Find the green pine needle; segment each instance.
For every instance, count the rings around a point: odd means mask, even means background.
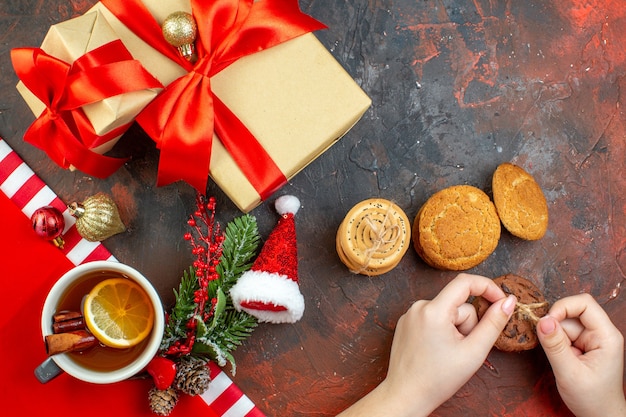
[[[258,323],[256,318],[245,312],[237,312],[228,293],[242,273],[250,269],[260,241],[256,217],[246,214],[228,223],[224,232],[223,253],[217,268],[219,279],[210,282],[208,287],[209,299],[217,298],[218,302],[217,314],[210,319],[208,323],[198,323],[193,353],[207,356],[222,366],[229,362],[234,373],[236,368],[234,358],[231,353],[249,337]],[[186,323],[192,318],[196,305],[194,301],[194,293],[199,287],[194,268],[190,267],[189,272],[185,271],[178,289],[174,290],[175,303],[166,326],[161,348],[164,352],[178,340],[184,340],[187,333]],[[211,303],[207,303],[207,309],[211,309]]]
[[[251,335],[254,329],[258,324],[256,318],[244,312],[238,312],[233,309],[227,311],[223,320],[209,333],[203,337],[198,337],[194,345],[193,352],[206,354],[213,360],[217,362],[220,366],[224,366],[226,360],[230,363],[234,374],[236,365],[234,359],[230,353],[243,343],[244,340]]]
[[[195,308],[194,293],[199,287],[194,268],[190,267],[188,271],[184,271],[178,290],[174,289],[175,299],[175,304],[171,312],[164,330],[164,335],[161,344],[161,350],[167,350],[175,341],[186,337],[186,324],[193,314]]]
[[[255,255],[260,241],[260,237],[255,217],[248,214],[240,217],[236,218],[227,225],[225,232],[225,239],[223,245],[223,254],[220,263],[217,268],[225,292],[228,292],[242,273],[250,269],[252,263],[252,259]]]

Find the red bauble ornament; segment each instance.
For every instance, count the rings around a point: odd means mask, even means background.
[[[176,368],[176,364],[171,360],[167,358],[159,356],[155,356],[147,366],[146,370],[153,378],[156,388],[160,390],[165,390],[171,386],[175,378],[177,369]]]
[[[62,236],[65,226],[65,221],[61,212],[56,208],[52,206],[45,206],[38,209],[32,214],[31,219],[33,229],[37,235],[47,240],[50,240],[56,246],[63,249],[64,242]]]

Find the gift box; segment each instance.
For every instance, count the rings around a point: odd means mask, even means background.
[[[33,48],[33,54],[47,55],[70,65],[67,88],[57,93],[66,97],[79,88],[77,78],[84,77],[83,86],[91,82],[104,92],[94,91],[89,98],[82,98],[86,103],[78,109],[70,109],[68,104],[62,109],[52,109],[56,113],[65,112],[63,117],[68,121],[70,133],[76,142],[69,145],[44,145],[37,139],[37,144],[52,156],[59,156],[56,162],[65,167],[81,164],[79,155],[92,157],[86,150],[101,155],[111,150],[121,136],[134,120],[136,116],[161,90],[162,85],[144,69],[138,68],[140,62],[133,59],[120,41],[118,36],[100,12],[94,11],[82,16],[51,26],[40,47],[44,54]],[[50,104],[43,103],[42,98],[28,88],[24,81],[20,81],[16,87],[36,116],[40,118]],[[124,76],[119,72],[131,70],[132,74],[140,74],[143,78],[133,85],[113,86],[108,85]],[[77,167],[87,173],[101,177],[108,176],[113,168],[94,167],[86,164]],[[67,151],[67,146],[85,148],[74,153],[74,161],[65,160],[68,155],[61,155]],[[91,164],[112,163],[111,159],[95,158]],[[31,68],[20,68],[18,61],[13,60],[18,74]],[[89,128],[81,127],[77,121],[84,116]],[[95,57],[91,56],[78,65],[79,59],[87,57],[88,53],[94,53]],[[89,59],[99,59],[98,63],[88,63]],[[34,69],[41,64],[35,57]],[[38,88],[53,89],[48,86],[39,86]],[[67,112],[73,112],[73,116],[68,116]],[[116,161],[115,165],[119,166],[122,162]],[[111,93],[105,91],[111,87]],[[75,103],[81,99],[74,98]],[[106,72],[113,71],[113,75]]]
[[[289,180],[339,140],[361,117],[371,105],[371,101],[313,34],[307,34],[257,54],[243,58],[214,77],[214,91],[240,118],[259,140]],[[210,173],[215,182],[244,210],[249,210],[259,203],[259,196],[221,144],[216,140],[212,155]],[[255,76],[264,73],[262,80]]]
[[[362,116],[372,103],[370,99],[312,33],[307,33],[266,49],[242,57],[210,77],[211,91],[246,127],[269,156],[283,178],[271,187],[261,191],[224,144],[219,134],[212,139],[208,174],[243,212],[248,212],[258,205],[261,201],[305,167],[342,137]],[[112,1],[107,0],[95,5],[93,9],[101,12],[134,56],[156,77],[166,86],[187,74],[188,70],[160,52],[136,33],[144,28],[128,28],[133,22],[110,11]],[[159,26],[170,13],[178,11],[192,12],[189,1],[179,0],[164,2],[157,0],[144,0],[143,4]],[[159,145],[159,132],[155,132],[140,116],[137,121]],[[198,103],[185,103],[187,112],[210,112]],[[246,155],[247,164],[255,165],[255,155]],[[182,161],[180,169],[187,169],[190,162]],[[161,160],[166,150],[161,148]],[[255,147],[250,153],[257,154]],[[225,129],[232,127],[227,123]]]

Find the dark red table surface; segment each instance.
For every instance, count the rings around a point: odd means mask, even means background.
[[[351,275],[335,254],[335,231],[349,209],[364,198],[379,197],[394,200],[412,219],[429,195],[450,185],[469,184],[490,192],[491,175],[498,164],[510,160],[532,173],[544,190],[550,210],[549,230],[542,240],[527,243],[504,232],[495,253],[471,272],[493,277],[507,273],[516,273],[535,281],[551,302],[566,295],[589,292],[600,302],[623,333],[626,329],[626,303],[620,290],[626,283],[626,117],[622,109],[626,104],[626,10],[622,0],[551,0],[533,1],[443,0],[328,1],[301,0],[301,9],[329,26],[316,35],[374,101],[372,107],[347,135],[276,194],[297,194],[303,205],[297,217],[301,289],[307,302],[303,320],[293,325],[261,325],[235,354],[238,366],[235,381],[254,402],[270,416],[332,416],[369,391],[384,378],[395,322],[414,300],[432,298],[456,274],[428,268],[411,249],[393,272],[374,278]],[[58,168],[40,151],[22,141],[22,135],[35,118],[14,88],[17,80],[9,59],[10,48],[39,45],[50,25],[83,14],[94,0],[4,0],[0,6],[0,134],[63,200],[80,200],[99,191],[109,192],[119,205],[129,231],[106,240],[106,245],[120,261],[133,265],[151,278],[167,304],[173,300],[172,290],[193,259],[182,235],[187,231],[186,218],[194,209],[194,189],[183,183],[155,188],[158,153],[152,141],[134,125],[115,149],[116,154],[131,155],[133,159],[106,181]],[[491,370],[484,366],[458,394],[433,413],[437,416],[549,416],[568,415],[557,394],[548,362],[540,349],[520,354],[490,353]],[[262,233],[265,238],[277,222],[271,199],[253,211]],[[241,214],[213,183],[208,191],[218,199],[218,217],[224,223]]]

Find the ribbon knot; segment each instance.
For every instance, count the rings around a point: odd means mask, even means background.
[[[545,308],[549,306],[548,302],[543,302],[526,304],[517,302],[516,307],[514,312],[518,318],[523,319],[530,320],[535,326],[542,316],[546,314]]]
[[[137,118],[138,123],[155,141],[160,151],[157,185],[164,185],[180,180],[186,181],[201,193],[205,193],[209,173],[212,143],[214,132],[263,200],[286,182],[286,178],[263,147],[248,129],[212,91],[210,78],[240,58],[271,47],[317,29],[325,28],[323,24],[300,12],[298,2],[294,0],[191,0],[192,13],[198,25],[198,36],[196,42],[197,62],[193,64],[183,58],[174,47],[165,41],[159,25],[140,0],[102,0],[103,4],[125,25],[148,44],[189,72],[168,85],[160,95],[147,106]]]
[[[385,215],[381,223],[375,222],[368,216],[365,219],[369,226],[374,237],[372,246],[365,251],[365,254],[369,257],[368,262],[371,258],[372,254],[379,250],[382,246],[395,243],[400,237],[399,233],[400,227],[397,225],[386,226],[388,221],[391,208],[389,208],[385,213]],[[390,238],[385,238],[386,235],[391,235]]]
[[[150,75],[130,54],[121,41],[117,40],[90,51],[70,64],[48,54],[40,48],[19,48],[11,50],[11,59],[17,75],[27,88],[47,107],[25,133],[24,140],[44,150],[53,161],[63,168],[73,166],[86,173],[102,178],[107,177],[127,160],[100,155],[90,150],[86,143],[93,143],[96,139],[109,140],[121,135],[128,126],[120,127],[100,136],[95,131],[91,123],[83,111],[82,106],[124,93],[151,88],[162,88],[160,82]]]
[[[389,224],[389,217],[392,210],[392,206],[389,206],[385,212],[382,221],[378,222],[371,219],[370,214],[363,218],[370,230],[371,245],[364,252],[364,258],[360,268],[351,272],[359,274],[367,270],[371,261],[376,253],[383,247],[389,245],[393,245],[401,238],[400,231],[400,226],[396,224]],[[365,245],[369,242],[363,241]]]

